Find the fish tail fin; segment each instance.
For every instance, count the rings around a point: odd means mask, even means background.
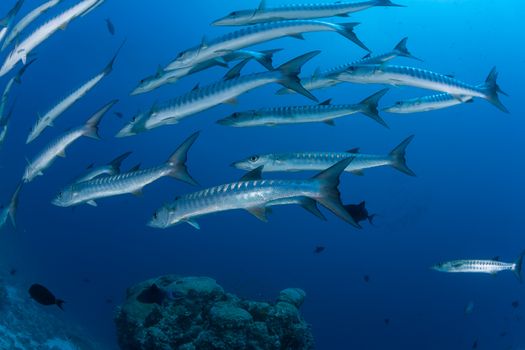
[[[23,182],[20,182],[15,191],[11,199],[8,212],[11,223],[14,229],[15,227],[16,229],[16,215],[18,207],[19,197],[20,192],[23,186]]]
[[[111,73],[113,69],[114,64],[121,50],[125,44],[127,40],[126,38],[119,47],[114,55],[110,61],[104,69],[104,74],[107,75]]]
[[[379,100],[390,90],[386,88],[379,91],[368,97],[359,103],[359,105],[361,108],[360,112],[376,121],[387,128],[389,128],[385,121],[379,116],[378,107]]]
[[[63,311],[65,311],[63,307],[63,305],[65,302],[65,301],[60,299],[56,299],[55,304]]]
[[[524,252],[522,252],[516,260],[514,264],[513,272],[518,280],[521,282],[522,282],[522,274],[521,276],[523,258],[525,254],[525,250]]]
[[[190,148],[196,140],[199,135],[199,132],[196,132],[186,139],[168,159],[167,163],[171,169],[169,176],[190,184],[195,185],[199,185],[191,176],[188,172],[186,164],[187,158],[187,154]]]
[[[318,102],[317,98],[302,86],[299,76],[303,65],[314,57],[318,55],[322,51],[313,51],[295,58],[283,64],[274,70],[281,71],[282,77],[279,83],[285,87],[294,91],[314,101]]]
[[[363,49],[369,52],[371,52],[369,48],[358,38],[354,31],[355,27],[361,23],[354,22],[350,22],[352,23],[343,23],[337,24],[337,32],[341,35],[345,37],[350,40]]]
[[[407,7],[404,5],[402,5],[394,3],[389,0],[376,0],[376,2],[375,6],[393,7]]]
[[[406,149],[413,139],[415,135],[411,135],[400,143],[399,145],[392,150],[389,154],[392,160],[391,166],[396,169],[410,176],[416,176],[416,174],[407,166],[406,161]]]
[[[115,171],[120,173],[120,169],[123,161],[127,158],[129,157],[129,155],[133,152],[127,151],[129,152],[124,153],[121,155],[112,160],[109,164]]]
[[[499,98],[498,93],[508,96],[505,92],[501,90],[501,89],[497,83],[498,73],[495,66],[493,67],[486,79],[484,84],[480,87],[484,91],[486,100],[505,113],[509,113],[508,109],[503,105]]]
[[[278,52],[283,50],[281,49],[275,49],[273,50],[267,50],[261,51],[259,56],[255,57],[255,60],[263,66],[268,70],[270,71],[274,69],[273,66],[273,55]]]
[[[21,79],[28,67],[32,65],[37,59],[35,57],[28,62],[19,70],[14,78],[14,80],[17,84],[21,84]]]
[[[316,200],[322,205],[331,211],[340,218],[350,224],[360,229],[361,227],[348,212],[341,201],[340,194],[338,187],[340,183],[340,176],[353,160],[353,157],[349,157],[339,162],[327,169],[316,175],[313,179],[319,181],[321,185],[320,196]]]
[[[113,105],[119,101],[117,100],[113,100],[107,104],[94,114],[86,123],[84,127],[84,131],[83,135],[87,137],[93,138],[98,140],[101,138],[98,134],[98,127],[100,122],[109,109],[111,109]]]
[[[406,45],[407,43],[408,37],[404,37],[394,48],[394,52],[395,50],[400,56],[410,58],[422,62],[423,60],[412,55],[410,51],[408,49]]]

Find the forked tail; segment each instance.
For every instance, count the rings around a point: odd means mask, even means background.
[[[486,79],[484,84],[481,85],[481,88],[485,94],[485,99],[505,113],[509,113],[508,109],[503,105],[499,98],[498,93],[508,96],[505,92],[501,90],[501,89],[497,83],[498,73],[495,66],[493,67]]]
[[[302,86],[299,76],[303,65],[314,57],[318,55],[322,51],[313,51],[295,58],[283,64],[274,70],[281,72],[282,76],[281,80],[278,82],[286,88],[290,89],[314,101],[318,102],[318,99]]]
[[[386,88],[379,91],[368,97],[359,103],[360,108],[360,112],[371,118],[380,124],[388,128],[389,128],[385,121],[379,116],[378,107],[379,100],[390,90]]]
[[[410,176],[416,176],[416,174],[407,166],[406,161],[406,149],[413,139],[415,135],[411,135],[400,143],[400,144],[391,151],[389,155],[390,155],[392,161],[391,166],[396,169]]]
[[[409,38],[405,37],[394,47],[394,51],[396,51],[399,56],[405,57],[417,60],[419,61],[423,61],[423,60],[416,57],[411,54],[406,45],[408,39]]]
[[[169,176],[190,184],[195,185],[199,185],[191,176],[188,172],[186,164],[187,158],[187,154],[190,148],[199,136],[199,132],[196,132],[186,139],[168,159],[167,163],[170,168]]]
[[[361,23],[351,22],[352,23],[347,23],[333,24],[337,26],[337,32],[341,35],[345,37],[353,42],[360,47],[369,52],[371,52],[369,48],[359,39],[353,30],[356,26],[360,24]],[[380,6],[384,6],[386,5],[382,5]]]
[[[522,274],[521,276],[523,258],[525,254],[525,251],[520,254],[520,255],[516,260],[514,264],[513,272],[518,280],[521,282],[522,282]]]

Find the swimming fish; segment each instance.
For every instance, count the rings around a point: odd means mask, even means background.
[[[405,155],[407,147],[414,138],[413,134],[404,140],[388,154],[384,155],[380,155],[359,153],[359,149],[354,148],[346,152],[305,152],[253,155],[243,160],[232,163],[232,166],[236,168],[249,171],[262,166],[262,171],[267,172],[315,171],[319,171],[328,167],[343,159],[350,158],[354,159],[349,165],[345,171],[353,173],[357,175],[362,175],[365,169],[383,166],[390,166],[410,176],[415,176],[415,173],[407,167]]]
[[[256,9],[233,11],[228,15],[213,22],[213,25],[220,26],[243,26],[275,21],[305,19],[312,19],[332,17],[348,17],[348,14],[365,10],[369,8],[378,6],[393,7],[405,7],[393,3],[389,0],[374,0],[358,2],[344,2],[340,1],[330,4],[326,3],[308,4],[297,4],[285,5],[269,9],[266,5],[266,0],[261,0],[259,7]]]
[[[25,64],[28,56],[34,49],[60,29],[65,29],[71,21],[78,17],[86,14],[100,5],[105,0],[81,0],[80,2],[48,21],[38,28],[30,35],[15,46],[4,62],[0,69],[0,77],[3,76],[13,69],[16,64],[20,61]]]
[[[483,84],[473,85],[460,81],[450,76],[441,74],[426,70],[406,66],[384,65],[360,65],[350,67],[344,72],[339,75],[338,79],[347,82],[367,84],[387,84],[397,86],[408,86],[443,92],[445,92],[462,100],[464,96],[478,97],[486,100],[505,113],[510,113],[499,99],[498,93],[508,96],[500,88],[497,83],[498,74],[494,66]]]
[[[170,70],[192,67],[196,66],[201,63],[212,60],[222,61],[221,57],[230,52],[268,41],[284,37],[291,37],[303,39],[303,33],[314,32],[326,32],[324,31],[336,32],[352,41],[359,46],[369,52],[368,48],[358,39],[353,30],[359,23],[346,23],[338,24],[315,20],[292,20],[276,22],[263,23],[241,29],[224,35],[209,41],[204,37],[201,44],[180,53],[165,69]]]
[[[32,23],[39,17],[50,9],[58,4],[64,0],[49,0],[34,9],[25,15],[9,32],[3,44],[2,49],[3,50],[19,37],[20,33]]]
[[[447,93],[441,93],[432,95],[420,97],[412,99],[394,102],[395,104],[382,110],[386,112],[403,114],[424,112],[442,109],[465,103],[473,103],[473,96],[458,95],[454,96]]]
[[[327,100],[317,105],[298,106],[270,108],[265,108],[243,112],[235,112],[230,116],[217,121],[219,125],[239,127],[272,126],[307,123],[322,122],[333,126],[335,119],[350,115],[357,113],[361,113],[369,117],[385,127],[388,127],[385,121],[379,116],[377,108],[379,101],[388,91],[388,89],[384,89],[365,99],[358,104],[332,105],[331,100]]]
[[[122,47],[122,44],[121,46],[111,60],[103,70],[81,86],[49,110],[46,114],[39,118],[31,130],[27,138],[26,145],[34,140],[49,126],[53,126],[54,122],[58,117],[90,91],[108,75],[112,72],[114,63]]]
[[[365,201],[362,201],[362,202],[356,205],[353,204],[345,205],[345,208],[348,212],[354,219],[357,223],[359,223],[363,221],[368,220],[370,224],[373,224],[373,220],[376,215],[375,214],[369,215],[367,208],[366,210],[366,205]]]
[[[96,168],[91,167],[91,169],[89,172],[78,178],[73,182],[78,183],[90,180],[103,175],[114,175],[120,173],[120,169],[122,162],[133,152],[127,152],[119,156],[114,159],[107,164]]]
[[[200,88],[196,88],[189,92],[170,101],[162,106],[155,106],[147,113],[142,113],[118,133],[116,137],[123,137],[130,136],[165,125],[172,125],[189,116],[206,110],[222,103],[234,103],[237,97],[249,91],[271,83],[277,83],[295,90],[311,99],[316,100],[315,96],[312,95],[301,86],[298,76],[304,64],[320,53],[320,51],[312,51],[289,61],[271,71],[240,76],[240,71],[247,61],[243,61],[234,67],[226,75],[225,80]]]
[[[353,159],[348,157],[310,179],[302,180],[262,180],[261,175],[261,166],[243,176],[240,181],[210,188],[193,193],[180,196],[173,203],[167,204],[155,212],[148,226],[156,228],[166,228],[181,223],[187,223],[197,229],[201,228],[195,219],[205,215],[237,209],[244,209],[262,221],[266,222],[269,207],[277,205],[294,204],[299,204],[316,216],[322,215],[317,207],[318,202],[343,220],[356,227],[360,227],[344,208],[340,200],[340,194],[338,188],[340,175]]]
[[[104,106],[91,117],[87,121],[84,125],[71,129],[53,141],[38,154],[33,161],[28,162],[23,178],[23,182],[30,182],[38,176],[43,175],[43,171],[50,167],[57,157],[65,157],[65,151],[67,147],[83,136],[95,139],[100,139],[98,132],[98,125],[105,114],[112,106],[118,102],[117,100],[113,100]]]
[[[113,24],[109,18],[107,18],[106,20],[105,18],[106,25],[108,30],[111,35],[115,35],[115,28]]]
[[[87,204],[93,206],[97,206],[96,200],[103,198],[130,193],[136,195],[141,194],[144,187],[149,184],[163,177],[168,176],[190,184],[195,185],[196,183],[189,174],[186,167],[187,153],[189,149],[197,138],[199,133],[194,133],[180,145],[177,149],[170,157],[166,163],[155,167],[123,173],[114,175],[100,176],[87,181],[71,184],[60,191],[57,196],[53,199],[52,204],[62,207],[66,207],[83,204]]]
[[[14,110],[14,103],[13,105],[9,112],[4,116],[5,115],[0,115],[0,149],[1,149],[5,141],[9,127],[9,123]]]
[[[18,0],[15,4],[10,10],[4,18],[0,19],[0,43],[5,38],[9,31],[13,20],[16,16],[21,8],[24,2],[24,0]]]
[[[518,280],[521,281],[521,276],[522,262],[525,251],[512,263],[490,260],[456,260],[437,264],[431,267],[436,271],[452,273],[485,273],[494,275],[502,271],[512,271]]]
[[[405,37],[390,51],[381,54],[375,55],[368,54],[361,59],[340,65],[323,71],[318,68],[310,78],[302,78],[301,83],[306,89],[310,91],[332,87],[343,82],[338,79],[338,75],[346,71],[349,67],[357,65],[379,64],[383,64],[399,57],[404,57],[422,61],[410,53],[406,46],[408,38]],[[278,95],[294,93],[294,91],[283,88],[277,92]]]
[[[319,254],[325,251],[326,248],[323,246],[316,246],[314,250],[314,253]]]
[[[22,182],[17,187],[14,193],[11,198],[10,204],[6,207],[0,207],[0,229],[4,227],[7,222],[8,217],[9,218],[13,227],[16,228],[16,214],[18,207],[19,199],[19,195],[22,188]]]
[[[29,290],[30,297],[40,304],[46,306],[53,305],[57,305],[60,309],[64,311],[63,306],[65,300],[57,299],[51,291],[44,286],[39,284],[32,284]]]

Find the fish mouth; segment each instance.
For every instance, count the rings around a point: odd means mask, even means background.
[[[140,86],[137,87],[133,90],[130,92],[130,96],[134,96],[147,92]]]
[[[224,119],[220,119],[216,121],[216,124],[224,126],[228,126],[232,124],[232,122],[227,118],[222,118]]]
[[[52,204],[58,207],[66,207],[65,203],[63,203],[57,198],[56,198],[52,200],[51,203]]]
[[[132,127],[131,125],[127,125],[119,131],[115,136],[117,138],[121,138],[128,137],[136,135],[136,133],[132,131]]]
[[[211,23],[214,26],[222,26],[231,24],[231,22],[228,17],[224,17],[216,20]]]

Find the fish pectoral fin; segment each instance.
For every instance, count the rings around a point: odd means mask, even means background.
[[[136,190],[132,192],[131,192],[134,196],[141,197],[143,194],[143,188],[141,188]]]
[[[335,124],[334,120],[327,120],[322,122],[330,126],[335,126]]]
[[[62,151],[58,152],[57,156],[64,158],[66,157],[66,153],[65,150],[60,150]]]
[[[290,34],[289,36],[296,39],[301,40],[305,40],[304,36],[302,34],[298,33],[299,34]]]
[[[238,103],[238,102],[237,98],[233,97],[235,98],[232,98],[223,102],[225,104],[233,105],[237,105]]]
[[[260,220],[264,222],[268,222],[267,216],[268,212],[268,209],[265,207],[252,207],[250,208],[246,208],[247,211],[256,217]]]
[[[65,22],[67,23],[62,24],[59,28],[62,30],[66,30],[68,26],[69,22]]]
[[[360,176],[364,176],[364,171],[362,170],[354,170],[349,172],[352,173],[354,175]]]
[[[463,103],[465,100],[464,96],[460,95],[452,95],[452,97],[453,97],[458,101]]]
[[[339,14],[335,16],[339,17],[351,17],[346,13],[342,13],[344,14]]]
[[[37,176],[42,176],[45,174],[41,171],[38,171],[37,174]]]
[[[200,226],[198,222],[197,222],[193,219],[189,219],[185,220],[185,222],[193,227],[198,230],[200,230]]]
[[[247,173],[241,177],[240,181],[252,181],[261,180],[262,178],[262,174],[263,166],[260,166],[256,168]]]
[[[96,207],[98,206],[96,202],[93,200],[89,200],[91,201],[88,201],[85,203],[91,206]]]
[[[324,221],[327,221],[326,217],[325,217],[319,209],[316,201],[310,198],[306,197],[301,197],[298,202],[303,208],[317,217]]]

